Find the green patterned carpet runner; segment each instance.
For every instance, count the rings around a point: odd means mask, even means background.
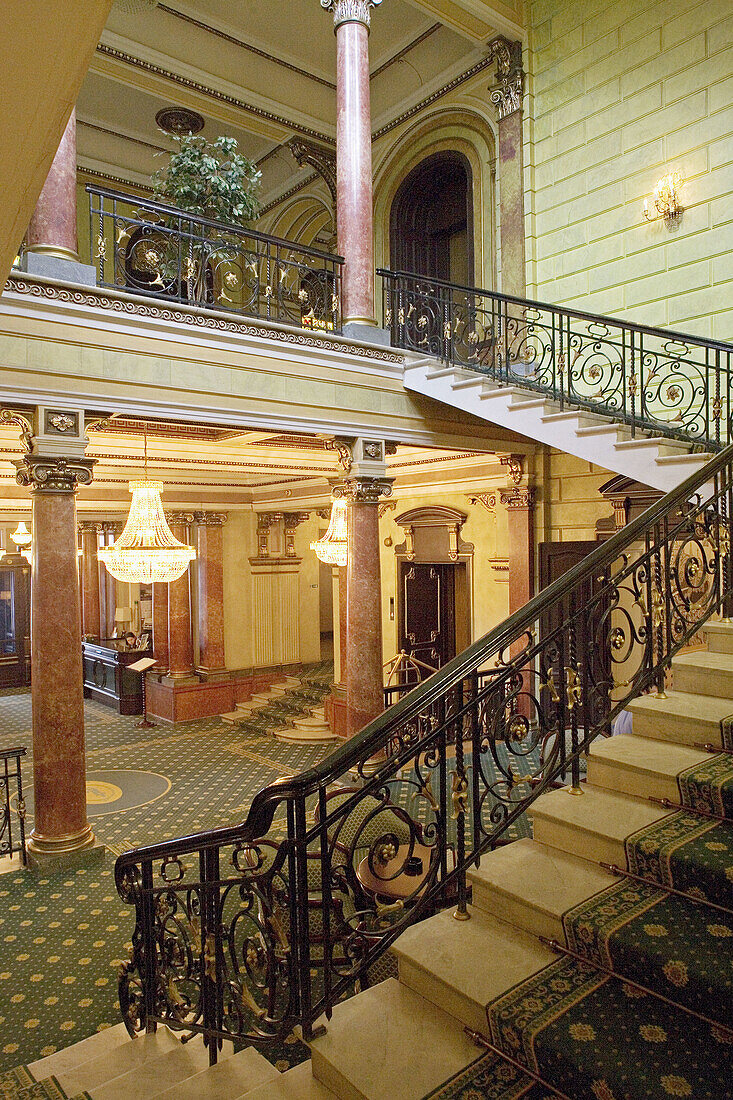
[[[488,1006],[488,1023],[493,1044],[572,1100],[663,1100],[673,1097],[714,1100],[733,1097],[733,822],[680,810],[629,837],[626,842],[628,870],[651,881],[649,885],[624,878],[563,915],[567,947],[581,958],[562,957]],[[489,1052],[434,1093],[441,1100],[515,1100],[544,1100],[556,1095]],[[718,753],[677,777],[682,806],[733,819],[733,756]],[[691,895],[684,898],[669,888]]]

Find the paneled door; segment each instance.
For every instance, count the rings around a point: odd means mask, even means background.
[[[30,682],[30,568],[26,563],[20,564],[0,562],[0,688],[24,686]]]
[[[402,561],[400,565],[400,599],[399,644],[402,651],[434,668],[439,668],[456,656],[456,569],[466,570],[462,564],[427,564]]]

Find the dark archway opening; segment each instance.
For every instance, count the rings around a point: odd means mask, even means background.
[[[473,247],[473,223],[471,171],[468,161],[461,153],[447,151],[434,154],[415,167],[402,182],[392,204],[390,219],[390,252],[392,268],[468,286],[472,284],[474,272]]]

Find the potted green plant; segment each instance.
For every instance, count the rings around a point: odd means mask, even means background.
[[[142,227],[131,235],[127,249],[126,270],[129,281],[185,297],[192,302],[213,302],[217,297],[231,302],[225,288],[233,290],[241,286],[241,243],[233,234],[181,221],[171,215],[159,217],[152,227]],[[181,211],[237,227],[249,225],[259,212],[258,192],[262,175],[252,161],[238,151],[237,139],[222,135],[210,142],[198,134],[168,134],[178,147],[152,179],[155,198]],[[179,227],[185,236],[179,240]]]
[[[160,200],[187,212],[225,223],[239,226],[251,223],[259,212],[258,193],[262,174],[249,159],[239,152],[237,139],[220,135],[212,143],[196,133],[171,136],[179,148],[170,155],[167,165],[153,176],[154,193]]]

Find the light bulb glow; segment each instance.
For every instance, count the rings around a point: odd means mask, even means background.
[[[29,546],[32,540],[32,535],[28,530],[25,521],[20,521],[16,529],[11,535],[10,537],[17,547],[25,547]]]
[[[347,545],[347,507],[346,500],[342,498],[337,498],[333,500],[329,526],[324,536],[320,539],[310,543],[310,547],[316,554],[319,560],[326,564],[342,567],[346,566],[348,556]]]
[[[132,501],[125,527],[113,546],[99,549],[98,555],[111,575],[121,581],[133,583],[171,582],[182,576],[195,554],[194,548],[177,540],[171,531],[165,518],[161,497],[163,482],[146,480],[129,482]]]

